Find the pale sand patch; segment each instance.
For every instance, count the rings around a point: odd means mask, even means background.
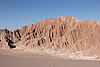
[[[62,59],[60,57],[52,56],[46,53],[38,51],[30,52],[32,51],[25,51],[17,49],[13,49],[9,50],[10,49],[3,49],[5,50],[0,50],[0,54],[3,55],[7,55],[12,56],[12,55],[16,57],[30,58],[35,58],[42,59],[40,58],[49,59]]]

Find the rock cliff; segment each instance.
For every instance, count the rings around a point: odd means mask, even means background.
[[[85,55],[92,56],[97,55],[95,56],[100,56],[100,22],[99,22],[92,20],[78,20],[74,17],[73,16],[65,17],[67,16],[62,16],[58,18],[47,18],[44,20],[28,26],[25,26],[20,29],[14,30],[15,31],[10,31],[6,29],[4,29],[0,30],[0,47],[1,49],[6,48],[16,48],[17,46],[21,46],[21,45],[25,47],[23,48],[31,48],[38,47],[42,48],[43,47],[50,50],[57,51],[61,50],[65,49],[63,50],[68,50],[73,53],[74,51],[74,53],[80,51]]]

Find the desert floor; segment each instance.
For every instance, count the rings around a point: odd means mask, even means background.
[[[55,57],[50,56],[50,55],[40,53],[36,53],[26,52],[21,53],[19,49],[19,51],[17,50],[18,53],[15,52],[17,51],[12,51],[14,52],[5,50],[0,50],[0,67],[100,67],[100,62],[98,61],[91,61],[79,60],[75,60],[63,59]]]

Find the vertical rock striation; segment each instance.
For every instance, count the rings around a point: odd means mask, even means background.
[[[52,19],[54,18],[48,18],[44,20],[41,22],[36,23],[28,26],[24,26],[23,28],[15,30],[16,31],[10,31],[6,29],[0,30],[0,48],[10,48],[8,47],[12,48],[9,45],[7,40],[8,40],[12,41],[9,43],[13,46],[18,46],[22,45],[29,48],[40,47],[44,47],[48,49],[56,51],[64,49],[69,50],[71,52],[73,52],[82,51],[84,55],[91,55],[91,56],[95,55],[100,56],[100,51],[99,53],[100,49],[100,23],[96,21],[90,20],[78,20],[74,17],[73,16],[69,17],[63,16],[62,17],[56,18]]]

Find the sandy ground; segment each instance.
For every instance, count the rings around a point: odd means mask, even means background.
[[[0,67],[100,67],[100,62],[98,61],[89,61],[75,60],[66,60],[59,58],[50,56],[50,55],[39,53],[41,54],[37,53],[30,53],[32,52],[28,53],[30,52],[27,53],[23,52],[23,53],[17,50],[18,53],[14,53],[17,51],[15,50],[12,51],[14,52],[5,50],[0,50]]]

